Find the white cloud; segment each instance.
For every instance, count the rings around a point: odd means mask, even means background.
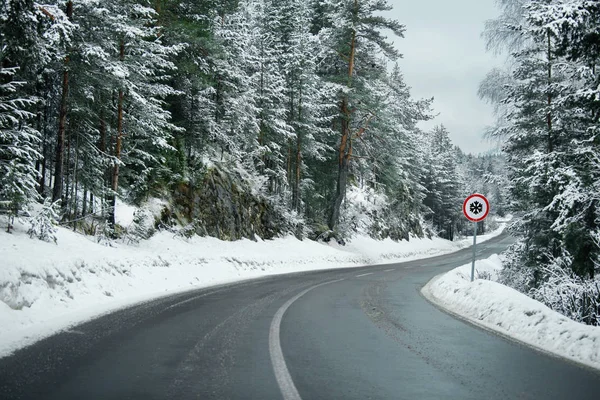
[[[440,114],[435,120],[421,124],[425,129],[437,124],[443,124],[449,129],[453,142],[467,152],[483,152],[496,146],[483,138],[484,129],[494,122],[492,107],[480,100],[477,95],[478,85],[490,69],[502,64],[502,60],[485,51],[485,44],[480,35],[487,19],[495,18],[499,12],[494,4],[494,0],[390,0],[395,9],[389,14],[407,27],[405,38],[399,38],[394,42],[405,57],[399,63],[408,85],[412,87],[412,93],[417,98],[435,98],[434,105],[435,112]]]

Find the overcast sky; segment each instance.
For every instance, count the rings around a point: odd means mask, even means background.
[[[434,111],[440,114],[434,121],[421,124],[424,130],[441,123],[448,128],[452,141],[466,152],[484,152],[496,146],[483,138],[482,133],[486,126],[492,125],[494,120],[491,107],[477,97],[478,85],[490,69],[501,64],[502,60],[485,51],[485,44],[480,35],[487,19],[495,18],[499,13],[494,0],[388,0],[395,7],[391,16],[406,26],[405,38],[395,40],[398,48],[403,55],[400,66],[404,74],[406,83],[411,87],[413,96],[417,98],[434,97]]]

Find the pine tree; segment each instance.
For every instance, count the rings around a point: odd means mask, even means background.
[[[149,196],[172,197],[177,214],[192,218],[192,201],[200,183],[217,176],[234,201],[243,200],[243,204],[220,212],[231,213],[234,224],[241,224],[237,208],[256,207],[257,219],[269,236],[288,231],[303,237],[312,229],[317,237],[323,230],[342,237],[358,229],[351,220],[362,206],[369,214],[362,230],[376,237],[408,238],[411,233],[421,234],[426,166],[431,150],[416,122],[428,118],[430,101],[414,101],[398,67],[389,74],[387,64],[399,55],[382,34],[387,28],[402,36],[403,26],[379,15],[391,7],[383,0],[229,0],[109,0],[101,2],[85,0],[53,0],[41,5],[30,0],[2,1],[2,61],[0,99],[2,105],[0,162],[2,199],[10,197],[23,204],[39,195],[62,201],[61,218],[78,231],[96,215],[108,222],[104,231],[119,234],[113,211],[118,197],[139,203]],[[450,202],[441,171],[433,171],[440,182],[440,201]],[[242,229],[236,226],[229,238],[238,237]],[[366,193],[366,204],[358,197]],[[346,200],[347,190],[354,196]]]
[[[82,28],[75,38],[72,53],[72,103],[73,114],[68,125],[74,129],[70,136],[75,143],[80,143],[74,155],[76,161],[83,164],[81,180],[90,191],[105,198],[109,221],[114,225],[114,207],[122,180],[127,183],[126,193],[133,198],[144,197],[151,189],[153,184],[160,176],[165,153],[172,149],[170,143],[171,133],[177,129],[170,121],[170,114],[166,109],[165,98],[176,93],[167,83],[168,73],[175,68],[170,59],[179,49],[174,46],[165,46],[157,35],[156,14],[155,10],[136,1],[114,1],[106,2],[100,10],[95,3],[75,3],[73,20]],[[76,175],[79,168],[73,168]],[[77,194],[69,194],[70,199]]]
[[[429,146],[429,151],[425,158],[425,162],[427,166],[423,182],[427,192],[424,203],[430,210],[429,216],[431,219],[433,228],[440,236],[450,240],[454,238],[459,217],[460,209],[457,205],[461,203],[459,188],[460,183],[455,160],[456,154],[449,137],[449,131],[441,124],[433,129],[428,142]]]
[[[40,139],[40,134],[33,124],[35,105],[38,101],[34,92],[37,69],[44,60],[45,51],[39,31],[42,25],[40,20],[44,17],[32,0],[7,1],[0,2],[0,201],[4,202],[15,212],[37,197],[36,189],[38,174],[35,168],[35,163],[39,159],[38,146]]]
[[[35,115],[29,111],[35,103],[35,99],[29,97],[21,98],[19,90],[25,83],[13,80],[17,71],[16,67],[12,68],[0,68],[0,78],[4,83],[0,84],[0,201],[7,202],[7,208],[18,210],[30,201],[36,198],[37,174],[34,163],[39,156],[37,149],[39,141],[39,132],[28,124]]]
[[[288,184],[291,189],[291,208],[298,212],[302,211],[305,196],[313,185],[307,163],[324,159],[332,133],[330,126],[335,108],[333,88],[318,76],[317,66],[323,51],[321,42],[310,33],[311,9],[307,3],[299,0],[291,0],[287,2],[273,2],[278,22],[276,46],[280,49],[279,64],[285,80],[284,87],[286,111],[285,118],[292,130],[293,136],[288,138],[286,145],[287,153],[286,167]]]
[[[319,34],[326,38],[326,46],[332,50],[327,61],[329,68],[322,72],[333,82],[339,85],[339,116],[337,124],[340,134],[337,157],[338,173],[335,193],[328,223],[330,229],[335,230],[348,183],[350,163],[352,158],[353,142],[369,128],[369,124],[376,116],[360,105],[361,97],[361,90],[368,89],[366,85],[370,74],[380,74],[381,64],[375,58],[375,54],[379,51],[390,60],[394,60],[400,55],[391,43],[387,41],[381,30],[388,29],[398,36],[403,36],[404,26],[396,21],[387,19],[377,14],[392,9],[386,0],[327,0],[320,5],[329,15]]]
[[[543,284],[546,278],[544,270],[550,266],[566,267],[582,277],[594,277],[599,248],[593,241],[597,231],[597,172],[593,160],[597,156],[596,135],[597,102],[595,95],[598,85],[598,77],[594,66],[597,61],[597,53],[594,49],[595,20],[598,10],[595,2],[575,1],[528,1],[522,3],[522,16],[511,29],[522,36],[521,44],[513,54],[514,66],[510,79],[496,79],[496,84],[503,83],[494,95],[494,80],[490,78],[488,88],[482,91],[493,100],[501,100],[503,121],[494,134],[505,141],[504,149],[508,156],[512,186],[513,208],[524,213],[519,230],[525,238],[521,256],[525,265],[533,271],[533,287]]]

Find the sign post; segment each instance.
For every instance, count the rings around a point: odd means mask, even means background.
[[[474,194],[466,198],[463,204],[463,213],[467,219],[473,223],[474,228],[473,245],[473,256],[471,274],[471,282],[474,282],[474,276],[476,252],[477,223],[484,220],[489,213],[490,207],[489,203],[486,197],[480,194]]]

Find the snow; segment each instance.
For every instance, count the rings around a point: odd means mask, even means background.
[[[471,264],[465,265],[434,278],[422,289],[422,293],[431,301],[445,309],[475,324],[546,352],[578,362],[600,370],[600,327],[590,326],[576,322],[552,310],[543,304],[511,288],[494,281],[498,272],[502,267],[502,258],[498,255],[494,255],[487,259],[476,262],[475,282],[470,282]],[[488,279],[476,279],[480,276]]]
[[[151,238],[136,244],[117,242],[108,247],[65,228],[57,228],[57,244],[31,239],[25,234],[26,226],[16,222],[13,235],[0,230],[0,357],[73,325],[135,303],[179,292],[270,275],[312,270],[360,266],[413,259],[452,252],[470,245],[470,237],[454,243],[439,239],[422,239],[412,238],[410,242],[376,241],[367,237],[356,237],[347,246],[331,245],[288,237],[270,241],[249,241],[224,242],[217,239],[196,237],[185,239],[166,231],[159,232]],[[130,222],[135,209],[121,204],[117,208],[117,218],[122,223]],[[487,237],[499,234],[500,229]]]
[[[430,239],[424,239],[412,238],[409,242],[403,241],[399,243],[390,239],[376,240],[367,236],[357,236],[343,247],[339,246],[338,248],[367,257],[372,264],[381,263],[390,263],[400,261],[407,261],[450,253],[471,246],[473,242],[473,237],[469,236],[453,242],[437,237]],[[477,236],[477,243],[482,243],[500,234],[504,230],[505,225],[501,224],[498,229],[488,234]]]
[[[115,222],[119,225],[123,227],[127,227],[131,225],[134,219],[134,214],[137,209],[136,207],[127,204],[122,202],[122,200],[118,199],[116,201],[117,203],[115,209]]]

